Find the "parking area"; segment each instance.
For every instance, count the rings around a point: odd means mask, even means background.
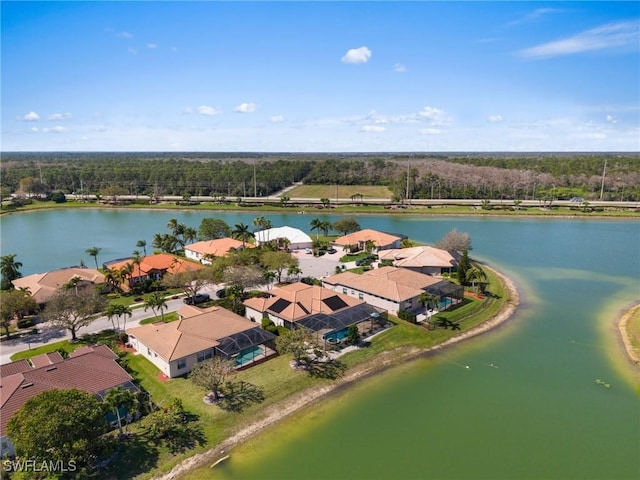
[[[318,257],[314,257],[312,253],[308,253],[304,250],[298,250],[291,252],[299,261],[299,265],[302,272],[302,276],[311,276],[316,278],[320,278],[331,275],[335,273],[336,266],[343,265],[339,260],[344,254],[339,248],[338,251],[334,253],[325,255]],[[345,264],[345,268],[353,268],[356,264],[353,262],[349,262]]]

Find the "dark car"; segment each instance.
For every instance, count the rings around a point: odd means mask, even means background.
[[[332,247],[327,250],[328,255],[329,254],[333,254],[337,252],[338,251],[334,248]]]
[[[207,294],[197,294],[194,296],[189,296],[185,298],[184,298],[183,302],[186,304],[191,305],[195,305],[206,302],[210,300],[210,296]]]

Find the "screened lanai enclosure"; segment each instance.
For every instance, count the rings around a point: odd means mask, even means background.
[[[347,337],[348,328],[352,325],[357,325],[360,335],[365,336],[370,335],[384,328],[386,320],[386,310],[364,303],[345,309],[330,314],[320,313],[310,315],[296,322],[297,325],[300,325],[317,334],[320,340],[332,345],[339,344],[343,339]]]
[[[224,358],[234,359],[237,367],[241,367],[269,357],[276,354],[274,347],[274,343],[275,335],[259,327],[256,327],[249,330],[233,334],[220,340],[220,344],[215,347],[216,353]]]
[[[425,289],[426,292],[437,298],[437,305],[428,305],[440,311],[445,310],[451,306],[460,303],[464,297],[464,287],[447,281],[442,281],[430,286]]]

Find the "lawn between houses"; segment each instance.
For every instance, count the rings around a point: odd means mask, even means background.
[[[176,378],[166,381],[160,379],[158,369],[144,357],[127,353],[124,358],[130,372],[138,384],[152,395],[153,402],[160,406],[168,405],[173,399],[180,399],[186,411],[196,418],[194,426],[203,443],[182,454],[173,454],[165,445],[155,443],[136,423],[130,426],[129,431],[134,434],[121,451],[116,461],[112,462],[104,474],[119,478],[133,478],[145,479],[159,473],[168,471],[188,456],[211,449],[236,432],[262,418],[266,409],[282,402],[308,388],[331,384],[332,380],[316,378],[290,368],[288,355],[280,356],[235,374],[234,380],[248,382],[263,389],[265,399],[263,403],[249,405],[240,413],[232,413],[202,402],[206,391],[196,386],[187,378]],[[411,349],[426,349],[461,334],[493,317],[508,300],[505,288],[493,271],[487,269],[489,295],[483,299],[468,298],[458,307],[435,316],[459,324],[460,330],[444,329],[428,330],[423,326],[409,323],[394,317],[390,317],[395,325],[373,338],[367,346],[343,355],[340,359],[349,369],[371,364],[371,360],[382,352],[386,352],[385,364],[389,365],[400,359]],[[76,344],[65,341],[22,352],[13,356],[12,361],[59,349],[70,351],[86,343],[88,339]],[[100,335],[92,339],[100,342]]]

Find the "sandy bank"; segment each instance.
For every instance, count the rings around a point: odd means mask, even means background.
[[[633,317],[636,312],[640,310],[640,303],[637,303],[624,311],[621,315],[617,322],[619,334],[620,336],[626,352],[631,361],[640,367],[640,352],[633,347],[627,328],[628,321]]]
[[[396,351],[384,352],[372,359],[347,371],[345,375],[332,384],[308,389],[267,408],[250,424],[241,427],[231,436],[214,448],[202,453],[190,457],[174,467],[169,473],[154,477],[154,480],[170,480],[178,478],[193,468],[212,463],[229,452],[231,448],[245,441],[296,412],[333,393],[338,392],[357,380],[380,373],[395,365],[417,358],[428,355],[454,344],[479,335],[497,327],[509,319],[515,312],[520,301],[518,292],[513,282],[501,273],[491,269],[502,281],[508,294],[508,298],[503,307],[494,317],[478,326],[429,349],[410,348],[400,354]]]

